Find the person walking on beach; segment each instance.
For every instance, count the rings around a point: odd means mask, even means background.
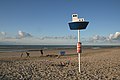
[[[43,50],[40,50],[41,54],[42,57],[43,55]]]
[[[22,52],[21,57],[22,59],[23,54]]]
[[[27,56],[25,57],[30,57],[30,53],[26,52],[26,54]]]

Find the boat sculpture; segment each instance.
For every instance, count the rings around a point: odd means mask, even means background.
[[[77,30],[86,29],[87,26],[89,22],[84,20],[84,18],[78,18],[78,15],[77,14],[73,14],[72,17],[72,22],[70,22],[68,23],[71,30]]]

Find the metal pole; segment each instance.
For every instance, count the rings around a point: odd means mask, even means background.
[[[79,74],[81,72],[80,61],[80,53],[78,53],[78,57],[79,63]]]
[[[78,30],[78,42],[80,42],[80,30]]]
[[[78,57],[79,65],[79,74],[81,72],[80,63],[80,53],[78,53]],[[80,42],[80,30],[78,30],[78,42]]]

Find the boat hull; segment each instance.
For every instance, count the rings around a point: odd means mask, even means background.
[[[86,29],[87,26],[89,22],[71,22],[69,23],[68,23],[71,30],[77,30]]]

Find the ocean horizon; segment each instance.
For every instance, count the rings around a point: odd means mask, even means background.
[[[69,49],[74,48],[76,48],[76,45],[0,45],[0,52],[19,52],[32,51],[38,51],[42,49],[42,50],[49,49],[62,49],[71,48]],[[111,48],[120,47],[120,45],[82,45],[83,50],[84,49],[88,48],[86,49],[94,49],[107,48]]]

